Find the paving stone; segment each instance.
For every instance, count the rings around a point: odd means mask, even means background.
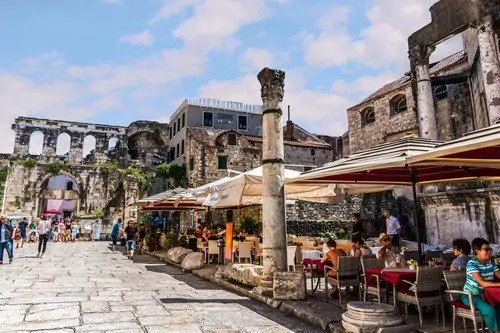
[[[31,311],[26,315],[25,320],[27,322],[35,322],[48,321],[73,318],[80,318],[80,306],[69,306],[64,308],[59,308],[48,310],[35,311]]]
[[[115,322],[119,322],[134,321],[135,319],[133,313],[129,312],[111,312],[107,313],[83,313],[83,323],[86,324],[104,323]]]
[[[99,313],[104,312],[109,312],[110,310],[110,306],[109,302],[89,301],[81,302],[82,312],[86,313],[99,312]]]
[[[147,332],[150,333],[195,333],[200,332],[198,333],[203,333],[203,331],[195,324],[187,324],[182,326],[176,325],[154,326],[146,326]]]
[[[137,317],[142,326],[153,326],[162,325],[160,326],[169,325],[182,325],[190,323],[195,323],[196,319],[192,316],[185,315],[169,316],[164,316],[160,317],[154,316],[137,316]]]

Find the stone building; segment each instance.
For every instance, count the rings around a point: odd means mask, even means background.
[[[166,155],[168,140],[167,133],[168,125],[147,121],[134,122],[128,127],[23,117],[17,117],[11,128],[15,131],[14,154],[2,154],[0,164],[9,171],[4,184],[2,212],[9,213],[19,210],[36,216],[44,212],[61,211],[64,216],[86,215],[95,210],[105,209],[112,215],[126,217],[135,217],[135,211],[125,205],[136,199],[139,194],[137,179],[132,175],[121,175],[109,169],[111,160],[119,167],[139,166],[145,168],[151,167],[166,160]]]
[[[384,86],[358,104],[348,109],[348,136],[343,139],[344,151],[351,153],[410,134],[446,141],[460,137],[467,132],[485,127],[500,121],[500,53],[499,49],[500,17],[500,2],[496,0],[440,0],[430,8],[432,22],[411,35],[408,40],[411,71],[399,79]],[[475,237],[484,237],[498,244],[500,233],[500,205],[498,190],[495,184],[474,183],[462,185],[443,184],[439,186],[421,188],[420,199],[425,215],[427,230],[427,240],[432,243],[450,243],[454,237],[464,237],[470,240]],[[462,34],[464,50],[435,63],[429,63],[429,57],[436,45],[457,34]],[[370,207],[362,205],[362,211],[369,212],[365,217],[376,218],[377,214]],[[410,207],[399,208],[399,213],[411,221]],[[393,207],[399,206],[395,203],[401,198],[393,198]],[[363,200],[372,203],[381,201],[372,199]]]

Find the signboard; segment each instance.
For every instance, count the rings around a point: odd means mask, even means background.
[[[217,115],[216,119],[217,123],[226,124],[233,124],[234,122],[234,115],[232,114],[221,113],[217,113]]]

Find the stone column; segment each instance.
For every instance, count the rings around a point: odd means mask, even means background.
[[[409,53],[416,80],[417,90],[417,95],[418,117],[420,132],[420,137],[438,140],[438,135],[435,106],[434,103],[434,97],[431,84],[429,69],[429,55],[433,51],[426,46],[418,45],[410,49]]]
[[[284,181],[284,154],[282,114],[279,104],[283,101],[285,72],[283,71],[264,68],[258,75],[258,79],[261,85],[261,96],[263,103],[263,153],[262,157],[263,171],[262,183],[263,187],[262,199],[263,257],[263,277],[260,284],[254,292],[267,296],[272,296],[273,276],[274,272],[286,271],[286,235]]]
[[[500,123],[500,67],[495,40],[495,36],[493,28],[493,21],[491,16],[487,16],[482,26],[478,27],[478,39],[480,54],[480,60],[482,71],[482,76],[490,124]]]

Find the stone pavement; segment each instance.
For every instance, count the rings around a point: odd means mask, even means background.
[[[78,242],[74,243],[49,243],[47,252],[43,259],[36,258],[36,244],[25,244],[24,248],[15,250],[14,263],[0,266],[0,332],[171,332],[320,332],[322,331],[255,300],[237,295],[189,273],[185,273],[150,256],[136,256],[133,263],[120,252],[111,253],[106,242]]]

